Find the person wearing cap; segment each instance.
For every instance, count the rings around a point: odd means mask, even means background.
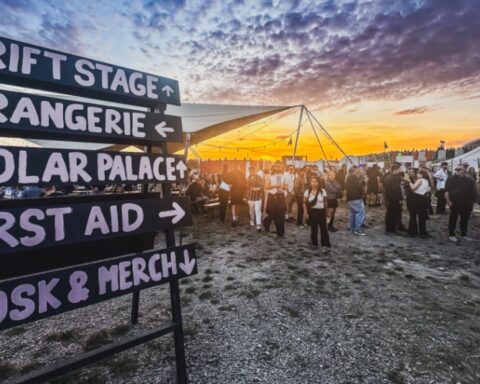
[[[436,195],[437,199],[437,203],[436,214],[446,214],[446,208],[447,202],[445,199],[445,185],[447,180],[449,176],[448,171],[448,162],[442,162],[441,167],[433,176],[436,181],[436,188],[437,192]]]
[[[256,225],[257,231],[261,231],[262,209],[263,181],[259,175],[255,171],[255,167],[250,165],[249,170],[249,176],[247,180],[247,197],[249,209],[250,219],[250,226],[252,227]]]
[[[471,178],[467,177],[465,169],[462,165],[455,166],[455,174],[446,181],[445,188],[445,199],[450,208],[449,225],[449,240],[454,243],[459,242],[455,234],[458,217],[460,217],[460,226],[461,238],[462,240],[471,241],[472,239],[467,236],[468,224],[476,197],[475,184]]]

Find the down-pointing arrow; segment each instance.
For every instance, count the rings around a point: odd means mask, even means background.
[[[180,178],[183,179],[185,177],[185,173],[188,169],[188,168],[185,163],[181,160],[180,159],[176,166],[176,170],[178,170],[180,174]]]
[[[166,139],[167,136],[167,132],[174,132],[174,128],[166,126],[167,122],[163,121],[162,122],[156,125],[155,124],[155,129],[159,135]]]
[[[170,97],[170,94],[173,93],[174,93],[174,89],[173,89],[168,85],[167,85],[162,88],[162,91],[166,93],[167,97]]]
[[[184,250],[184,262],[179,263],[179,268],[185,272],[185,274],[190,275],[192,272],[194,268],[196,260],[194,259],[190,259],[190,256],[188,250]]]
[[[176,224],[178,222],[184,217],[186,212],[183,209],[177,202],[173,202],[172,204],[173,210],[162,211],[158,213],[160,218],[164,218],[173,217],[172,220],[172,224]]]

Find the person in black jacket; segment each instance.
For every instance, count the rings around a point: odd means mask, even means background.
[[[390,167],[390,173],[385,177],[384,186],[386,210],[385,224],[387,233],[397,233],[397,226],[400,221],[402,210],[402,206],[403,196],[401,188],[400,167],[399,165],[394,163]]]
[[[455,172],[454,176],[448,178],[445,185],[445,198],[450,209],[449,224],[449,240],[457,244],[458,240],[455,236],[455,230],[458,218],[460,215],[460,223],[461,239],[469,241],[473,240],[467,237],[468,221],[472,212],[476,196],[475,182],[471,178],[467,177],[465,168],[461,165],[457,165],[455,168]]]

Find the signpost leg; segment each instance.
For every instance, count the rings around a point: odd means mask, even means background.
[[[187,378],[183,328],[182,320],[180,296],[180,292],[178,279],[174,279],[169,282],[171,302],[172,320],[176,325],[174,331],[174,337],[176,361],[177,383],[180,384],[187,384],[188,380]],[[175,235],[173,230],[166,230],[165,233],[167,247],[174,246],[175,242]],[[171,184],[164,184],[162,187],[162,198],[171,198]],[[167,154],[167,143],[162,143],[162,154]]]

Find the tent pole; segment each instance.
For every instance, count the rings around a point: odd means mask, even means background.
[[[293,161],[295,164],[296,157],[296,153],[299,137],[299,136],[303,114],[305,106],[303,105],[302,104],[301,109],[300,116],[298,124],[297,132],[294,146],[293,155]]]
[[[311,112],[307,108],[307,113],[311,116],[318,125],[325,133],[329,138],[331,141],[340,151],[349,161],[352,165],[354,165],[353,161],[351,159],[343,150],[328,132],[321,124]]]
[[[323,147],[321,143],[317,133],[310,116],[307,111],[307,116],[309,120],[311,126],[314,132],[316,138],[321,150],[326,162],[327,162],[327,166],[331,166],[330,165]]]

